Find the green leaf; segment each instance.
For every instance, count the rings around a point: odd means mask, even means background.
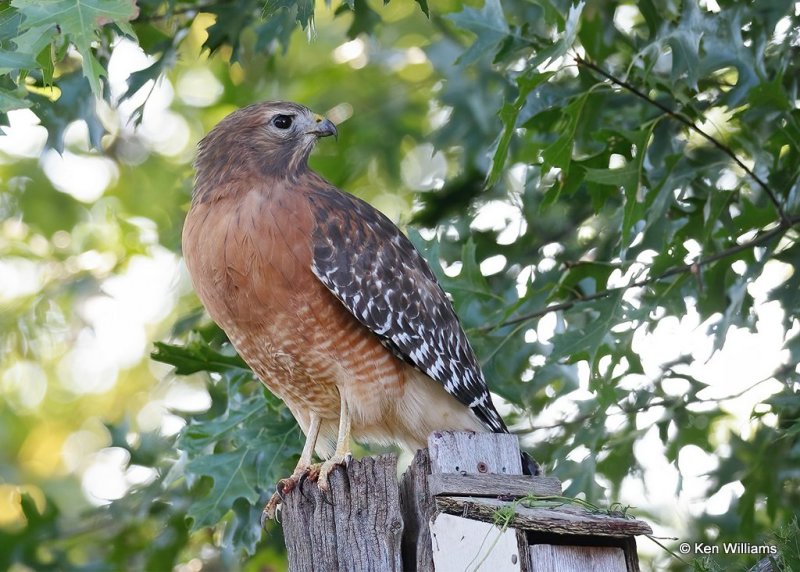
[[[96,148],[100,147],[102,136],[105,130],[96,113],[96,104],[89,83],[84,76],[76,70],[60,77],[58,83],[61,90],[61,95],[55,102],[39,94],[30,94],[29,98],[33,105],[33,109],[48,132],[48,145],[62,153],[64,148],[64,137],[66,130],[71,123],[77,119],[85,120],[88,129],[90,144]]]
[[[494,53],[500,44],[511,33],[499,0],[485,0],[484,6],[479,10],[467,6],[461,12],[449,15],[445,17],[459,27],[475,34],[475,38],[471,46],[458,57],[457,62],[465,66],[473,63],[488,53]]]
[[[604,346],[614,347],[615,343],[610,330],[625,319],[626,313],[622,289],[610,293],[608,297],[597,301],[593,301],[590,307],[584,306],[588,312],[586,322],[582,327],[572,327],[552,338],[553,350],[548,359],[552,360],[567,359],[570,363],[583,359],[588,359],[591,363],[595,363],[600,348]]]
[[[282,9],[271,13],[265,22],[254,29],[257,37],[255,51],[270,54],[276,52],[279,45],[285,55],[288,48],[292,32],[296,29],[295,19],[292,13],[289,9]]]
[[[15,52],[11,52],[4,50],[0,50],[0,74],[7,73],[12,70],[29,69],[37,67],[37,63],[33,55],[34,54]]]
[[[250,372],[243,372],[238,367],[226,368],[218,353],[207,370],[217,369],[222,375],[222,380],[209,386],[213,404],[209,412],[193,416],[179,436],[176,446],[184,452],[188,461],[183,468],[187,483],[202,496],[189,510],[188,516],[193,519],[192,530],[215,525],[233,509],[236,532],[231,532],[237,543],[235,547],[251,554],[255,548],[255,531],[241,517],[247,512],[260,511],[256,504],[279,479],[289,475],[293,467],[292,463],[302,447],[301,433],[294,419],[281,401],[265,390]],[[195,364],[183,371],[191,372]],[[251,508],[245,511],[243,503]],[[210,482],[210,489],[204,486]]]
[[[102,94],[100,78],[105,75],[105,70],[95,56],[92,44],[97,38],[99,29],[108,23],[116,23],[127,33],[134,34],[125,24],[138,15],[138,9],[134,0],[12,0],[11,5],[19,10],[24,17],[19,30],[39,30],[57,27],[75,46],[82,58],[83,74],[89,81],[93,94],[99,98]]]
[[[753,106],[762,107],[788,112],[792,111],[792,105],[782,87],[783,77],[776,77],[771,81],[764,81],[751,90],[748,97],[748,103]]]
[[[503,131],[499,137],[493,157],[492,166],[486,185],[490,188],[497,182],[508,160],[509,147],[516,128],[520,112],[532,90],[552,76],[552,72],[540,73],[533,71],[529,71],[519,76],[516,81],[518,89],[518,93],[513,103],[505,103],[499,114],[503,124]]]
[[[559,39],[551,47],[539,51],[533,59],[528,64],[531,68],[535,67],[549,59],[555,59],[564,56],[575,43],[578,34],[581,15],[586,2],[582,0],[570,7],[564,27],[564,31]]]
[[[608,169],[600,169],[585,167],[585,180],[599,184],[608,185],[626,188],[636,188],[638,185],[640,171],[638,165],[634,163],[626,163],[623,167]]]
[[[9,71],[36,67],[35,55],[39,52],[31,49],[20,30],[20,25],[24,16],[12,7],[0,8],[0,74],[8,73]]]
[[[641,182],[644,160],[647,153],[647,144],[657,123],[653,122],[641,130],[621,133],[635,147],[635,155],[623,167],[614,169],[598,169],[585,167],[585,180],[600,184],[617,186],[623,189],[625,199],[623,212],[622,229],[622,239],[620,245],[621,255],[624,259],[634,233],[634,223],[646,218],[646,199],[640,191],[642,190]]]
[[[351,24],[347,31],[348,38],[355,38],[362,34],[372,34],[376,26],[381,23],[380,15],[370,7],[366,0],[352,0],[352,2],[347,4],[342,4],[336,12],[337,15],[345,13],[349,13],[353,16]]]
[[[127,85],[127,89],[124,98],[127,99],[133,96],[149,82],[157,82],[164,73],[174,65],[177,58],[177,51],[171,40],[167,40],[159,44],[155,49],[161,52],[156,61],[143,69],[132,72],[126,81]],[[141,120],[144,109],[148,99],[145,99],[131,114],[131,120],[135,125]]]
[[[672,52],[672,60],[671,81],[680,83],[684,78],[689,87],[696,89],[697,85],[700,53],[700,44],[704,29],[700,12],[695,0],[687,0],[683,3],[683,9],[678,25],[669,33],[662,36],[662,41],[670,47]]]
[[[751,320],[752,316],[749,311],[752,298],[748,291],[748,287],[753,279],[759,275],[768,257],[764,257],[759,260],[750,262],[742,277],[737,276],[726,290],[726,298],[727,306],[720,319],[709,325],[708,333],[714,335],[714,350],[720,350],[725,343],[728,331],[731,326],[746,324]]]
[[[243,454],[239,451],[233,451],[200,457],[189,462],[186,467],[186,471],[195,475],[209,478],[213,483],[210,491],[191,506],[187,514],[189,518],[193,518],[192,530],[216,524],[233,506],[238,499],[245,499],[252,505],[259,499],[260,493],[256,490],[255,473],[254,469],[257,452],[249,449]]]
[[[795,242],[792,246],[780,252],[775,258],[784,263],[790,265],[791,275],[782,283],[769,292],[769,299],[779,301],[785,313],[784,321],[787,330],[791,328],[792,322],[800,313],[800,243]]]
[[[462,268],[457,278],[453,282],[452,287],[465,289],[474,294],[478,294],[482,293],[487,294],[491,293],[486,277],[481,273],[480,266],[477,261],[477,248],[475,242],[470,238],[462,249],[461,262],[462,260]]]
[[[155,349],[151,354],[152,359],[175,366],[177,375],[187,375],[201,371],[210,371],[222,373],[234,368],[249,370],[245,362],[237,355],[224,355],[214,350],[202,340],[195,339],[185,346],[177,346],[159,342],[154,343]]]
[[[619,266],[608,263],[597,263],[590,261],[583,261],[572,265],[560,276],[557,287],[553,289],[550,299],[554,300],[574,298],[594,294],[598,291],[604,289],[611,274]]]
[[[239,57],[240,38],[246,28],[253,23],[254,12],[260,8],[266,9],[269,20],[272,12],[284,7],[292,7],[295,2],[287,1],[280,1],[277,5],[260,3],[255,0],[246,0],[241,2],[234,8],[224,5],[212,5],[208,7],[207,11],[216,15],[215,23],[207,29],[208,35],[203,45],[213,53],[225,44],[232,48],[232,61],[237,61]]]
[[[575,136],[581,117],[582,112],[590,93],[587,91],[576,97],[565,107],[561,111],[562,115],[558,132],[560,133],[555,142],[554,142],[542,151],[543,169],[554,167],[560,168],[565,178],[569,173]]]
[[[25,99],[26,93],[25,89],[21,87],[9,90],[4,87],[0,86],[0,115],[4,116],[8,111],[30,107],[32,104],[30,101]],[[0,125],[7,125],[7,121],[3,120]]]
[[[257,545],[260,541],[262,536],[262,528],[260,522],[263,506],[258,506],[248,502],[243,499],[239,499],[234,502],[232,509],[233,514],[231,520],[225,528],[225,533],[223,543],[224,546],[242,547],[247,554],[254,553]]]
[[[593,499],[602,498],[604,492],[596,480],[596,461],[594,455],[588,455],[578,463],[574,462],[562,463],[555,474],[563,481],[569,480],[570,484],[564,491],[564,496],[573,497],[583,493],[587,499]],[[569,470],[564,470],[565,465],[569,467]]]
[[[314,14],[314,0],[296,0],[297,10],[297,14],[296,19],[303,29],[305,29],[313,22]]]

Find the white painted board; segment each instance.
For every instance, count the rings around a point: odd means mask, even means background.
[[[492,524],[441,513],[433,518],[430,525],[433,553],[434,568],[436,572],[520,572],[522,568],[516,529],[509,528],[504,531],[500,528]]]

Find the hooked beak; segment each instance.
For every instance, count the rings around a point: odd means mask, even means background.
[[[316,124],[307,133],[313,134],[319,137],[333,136],[338,139],[338,132],[334,123],[320,115],[315,116]]]

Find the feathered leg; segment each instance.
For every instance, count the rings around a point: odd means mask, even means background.
[[[323,463],[319,470],[319,487],[324,491],[329,490],[328,476],[335,466],[345,464],[351,457],[350,444],[351,419],[347,404],[340,392],[340,415],[336,449],[334,455]]]

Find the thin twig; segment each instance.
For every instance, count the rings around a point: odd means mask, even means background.
[[[784,364],[769,375],[759,380],[738,392],[721,397],[715,397],[695,399],[690,402],[684,401],[678,396],[667,398],[656,399],[638,406],[619,404],[619,411],[610,412],[607,416],[618,415],[626,415],[644,412],[656,407],[670,408],[677,405],[690,405],[708,403],[721,403],[737,399],[764,383],[794,370],[794,364]],[[558,422],[547,425],[538,425],[523,433],[528,434],[533,431],[559,429],[569,425],[581,425],[598,414],[594,409],[571,419],[563,419]],[[656,378],[655,382],[662,381],[671,377],[668,371],[664,372]]]
[[[636,87],[629,83],[612,75],[594,63],[576,55],[575,59],[577,63],[590,69],[617,85],[623,88],[661,110],[670,117],[683,124],[701,136],[728,156],[756,182],[764,191],[768,195],[783,223],[788,224],[789,218],[779,201],[775,192],[751,169],[745,165],[732,149],[704,131],[688,118],[679,113],[672,110],[665,105],[653,99]]]
[[[606,289],[584,297],[553,305],[528,313],[517,316],[496,324],[492,324],[474,329],[484,333],[502,327],[515,324],[544,316],[550,313],[571,308],[577,304],[604,298],[615,293],[627,290],[631,288],[643,287],[675,275],[695,272],[698,268],[761,245],[780,235],[789,228],[800,223],[800,215],[795,215],[779,223],[773,228],[757,236],[751,240],[741,243],[705,257],[701,257],[691,263],[672,267],[657,276],[641,279],[619,287]]]
[[[656,544],[673,557],[689,567],[692,567],[692,564],[685,559],[684,558],[668,548],[663,544],[657,540],[655,536],[651,535],[644,535]]]

